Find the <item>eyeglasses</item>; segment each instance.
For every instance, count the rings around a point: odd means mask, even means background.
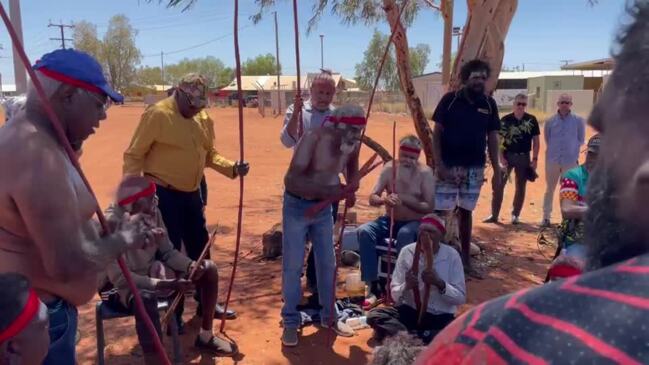
[[[88,95],[96,101],[98,105],[100,105],[104,112],[105,112],[109,109],[110,105],[111,105],[110,100],[107,96],[105,100],[103,100],[95,93],[84,89],[78,89],[82,91],[87,95]]]
[[[521,102],[519,102],[515,105],[520,106],[527,106],[527,103]]]

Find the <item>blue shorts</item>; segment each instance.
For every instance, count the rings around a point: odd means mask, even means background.
[[[448,211],[453,210],[458,207],[471,211],[475,210],[479,196],[481,188],[484,182],[484,167],[452,167],[449,172],[453,175],[459,175],[463,177],[459,182],[446,180],[437,180],[435,196],[435,210]]]

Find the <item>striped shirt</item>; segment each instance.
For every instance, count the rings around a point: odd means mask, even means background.
[[[649,253],[617,265],[499,298],[480,305],[456,320],[437,336],[429,348],[422,353],[416,363],[420,365],[448,364],[649,364]]]

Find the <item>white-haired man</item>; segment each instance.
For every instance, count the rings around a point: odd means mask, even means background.
[[[368,315],[367,322],[375,330],[375,338],[381,340],[387,336],[393,336],[402,331],[414,331],[427,345],[436,334],[453,321],[458,306],[466,303],[466,286],[462,261],[456,249],[440,242],[446,232],[444,221],[436,214],[429,214],[420,219],[417,241],[404,247],[398,257],[390,289],[396,306],[373,309]],[[428,255],[434,258],[432,267],[426,267]],[[423,315],[419,316],[419,306],[427,305]],[[426,285],[430,286],[430,297],[425,299]],[[422,303],[427,299],[428,303]]]
[[[16,272],[28,277],[39,297],[49,308],[50,349],[44,364],[75,364],[75,336],[77,325],[77,306],[88,302],[95,295],[97,275],[130,247],[140,247],[145,238],[153,243],[155,238],[145,220],[137,219],[120,222],[120,229],[112,234],[100,237],[92,219],[97,204],[58,142],[44,107],[34,88],[30,85],[25,106],[0,131],[0,226],[0,272]],[[52,107],[63,125],[68,141],[77,150],[106,117],[105,108],[108,98],[121,102],[124,98],[111,89],[104,77],[100,64],[90,56],[78,51],[68,49],[55,51],[45,55],[35,64],[34,68]]]
[[[337,109],[326,119],[322,128],[307,131],[299,141],[284,180],[285,184],[285,191],[283,203],[283,272],[282,291],[284,302],[282,316],[284,329],[281,342],[286,346],[296,346],[298,342],[298,329],[301,324],[301,317],[297,307],[302,295],[300,279],[303,269],[305,241],[308,235],[313,245],[315,253],[319,300],[322,306],[320,322],[323,327],[331,328],[342,336],[353,336],[353,330],[343,322],[338,321],[336,308],[332,308],[335,295],[334,273],[336,262],[333,244],[333,222],[330,205],[311,218],[306,216],[309,209],[323,201],[341,193],[342,188],[338,175],[344,171],[348,184],[347,204],[352,207],[355,202],[355,192],[358,187],[358,150],[361,134],[366,122],[363,109],[354,105],[346,105]]]
[[[370,205],[376,207],[385,206],[386,214],[371,222],[362,225],[358,231],[361,259],[361,278],[371,288],[368,300],[372,302],[382,294],[378,279],[378,258],[376,250],[377,244],[382,244],[383,240],[390,236],[390,230],[391,214],[394,214],[394,225],[392,235],[396,240],[395,249],[399,250],[406,245],[416,241],[420,218],[429,213],[433,213],[435,180],[432,169],[426,165],[418,162],[422,146],[420,139],[413,135],[407,135],[401,139],[399,145],[398,160],[396,164],[396,182],[393,182],[394,161],[388,162],[384,167],[371,193],[369,200]]]
[[[546,161],[545,165],[546,179],[546,187],[543,204],[543,219],[541,223],[541,227],[548,227],[551,223],[551,216],[555,190],[561,176],[569,170],[578,165],[579,154],[581,145],[585,143],[585,123],[583,118],[571,112],[572,98],[569,94],[561,94],[558,99],[557,104],[558,109],[556,114],[547,121],[544,126],[544,136],[546,144]]]

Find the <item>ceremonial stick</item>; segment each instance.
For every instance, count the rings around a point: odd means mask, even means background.
[[[299,39],[298,11],[297,6],[297,0],[293,0],[293,7],[294,29],[295,48],[296,62],[297,79],[296,92],[296,98],[301,98],[301,79],[300,62]],[[302,108],[299,110],[293,112],[296,113],[298,122],[298,140],[301,138],[304,132],[304,128],[302,116]]]
[[[51,104],[46,94],[40,81],[37,77],[25,52],[22,44],[10,20],[2,3],[0,3],[0,14],[12,40],[12,42],[26,70],[29,75],[33,86],[36,90],[39,97],[52,126],[56,137],[66,153],[71,163],[76,170],[94,201],[97,216],[103,231],[104,235],[110,234],[111,230],[100,207],[95,194],[80,166],[77,157],[68,140],[61,123]],[[154,342],[154,346],[162,364],[171,364],[167,356],[161,341],[153,324],[145,309],[142,299],[122,256],[116,260],[120,269],[134,298],[136,310],[144,320],[145,326]]]
[[[429,303],[431,289],[431,285],[427,284],[423,284],[425,285],[423,299],[422,304],[419,309],[418,318],[418,326],[421,325],[422,320],[424,315],[427,311],[428,301]],[[432,247],[427,247],[423,249],[425,255],[426,269],[429,271],[433,270],[433,262],[434,260]]]
[[[245,161],[244,148],[244,137],[243,96],[241,76],[241,67],[239,45],[239,31],[238,27],[239,1],[235,0],[234,5],[234,14],[233,31],[235,58],[235,73],[237,81],[238,105],[239,148],[239,162]],[[242,232],[243,207],[244,193],[244,175],[239,175],[239,196],[237,216],[237,226],[234,257],[232,269],[225,302],[224,303],[224,313],[227,312],[235,278],[239,260],[241,236]],[[226,316],[221,317],[220,332],[224,334]]]
[[[386,301],[388,305],[392,303],[390,286],[391,280],[392,256],[392,244],[394,235],[395,217],[394,218],[395,209],[393,205],[390,209],[390,220],[387,263],[387,272],[386,295]],[[396,194],[396,184],[398,164],[396,152],[396,121],[393,122],[392,145],[392,151],[393,159],[391,189],[391,194]]]
[[[413,256],[413,262],[411,268],[411,274],[417,278],[417,285],[412,288],[413,292],[414,299],[417,311],[419,313],[421,309],[421,296],[418,283],[419,279],[419,262],[421,253],[421,249],[422,249],[420,240],[418,238],[415,248],[415,252]]]
[[[215,240],[218,228],[218,225],[212,232],[210,238],[204,247],[199,257],[194,266],[188,275],[187,280],[192,280],[196,272],[209,253],[211,247]],[[176,308],[179,304],[185,293],[185,290],[179,290],[171,304],[169,306],[161,320],[162,327],[164,327],[168,321],[170,316],[174,313]]]

